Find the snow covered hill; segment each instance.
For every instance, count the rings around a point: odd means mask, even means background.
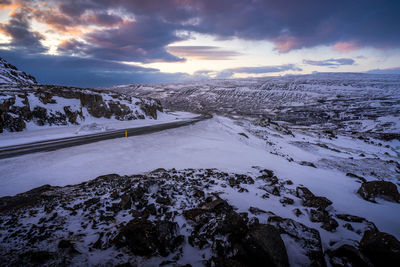
[[[41,126],[44,130],[7,133],[0,136],[0,144],[18,142],[14,138],[31,140],[39,135],[64,136],[63,127],[47,129],[42,126],[67,125],[69,130],[86,132],[86,125],[70,126],[100,120],[115,121],[123,125],[118,121],[171,116],[160,112],[162,103],[172,110],[205,111],[219,114],[210,119],[188,126],[144,135],[120,138],[0,160],[0,260],[6,266],[64,265],[77,266],[259,266],[397,266],[400,259],[400,160],[400,76],[391,75],[339,74],[326,74],[235,80],[216,80],[176,84],[128,85],[96,90],[57,86],[7,84],[0,87],[0,126],[9,131]],[[137,97],[154,97],[160,100],[143,100]]]
[[[0,57],[0,85],[3,84],[19,84],[17,85],[23,84],[27,85],[32,84],[37,84],[37,83],[36,79],[32,76],[24,72],[19,70],[13,65],[8,63],[7,61]]]
[[[215,80],[168,84],[128,85],[115,86],[108,89],[129,94],[133,96],[158,98],[165,107],[178,110],[193,111],[204,111],[230,115],[235,114],[242,115],[267,117],[273,120],[290,122],[297,125],[319,127],[337,131],[383,133],[399,133],[400,95],[400,75],[377,75],[357,73],[322,73],[318,74],[278,77],[270,77],[257,79]]]
[[[0,134],[4,131],[17,132],[42,126],[78,125],[84,122],[89,122],[93,123],[103,119],[122,121],[141,119],[157,119],[158,113],[162,111],[162,107],[159,101],[128,96],[118,93],[62,86],[40,85],[37,84],[35,78],[20,71],[0,58],[0,84],[0,106]]]

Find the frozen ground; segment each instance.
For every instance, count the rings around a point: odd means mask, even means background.
[[[346,176],[349,171],[370,180],[376,179],[381,177],[399,184],[398,156],[399,146],[398,141],[387,142],[388,148],[380,145],[367,144],[363,141],[340,137],[334,142],[328,138],[308,136],[301,133],[293,133],[298,137],[292,138],[279,136],[277,130],[264,127],[264,131],[270,131],[270,139],[267,143],[249,132],[259,130],[261,127],[251,127],[249,131],[225,117],[217,117],[210,120],[185,127],[148,135],[117,139],[43,153],[38,153],[0,161],[0,196],[17,194],[45,184],[56,185],[74,184],[92,179],[98,176],[113,173],[124,175],[147,172],[157,168],[174,168],[178,169],[191,168],[216,168],[224,171],[245,173],[254,171],[253,166],[261,166],[272,170],[280,177],[290,179],[296,184],[303,184],[316,194],[326,196],[334,202],[335,208],[352,214],[361,215],[377,223],[379,228],[400,237],[400,229],[395,222],[400,219],[400,205],[391,203],[377,204],[366,202],[355,193],[360,186],[359,180]],[[375,162],[383,165],[391,160],[395,162],[393,166],[388,163],[380,169],[371,166],[369,160],[382,157],[382,162]],[[387,175],[361,173],[356,170],[364,169],[363,164]],[[336,165],[328,162],[345,161],[350,162],[354,160],[347,169],[341,164]],[[302,161],[314,163],[317,168],[301,165]],[[239,206],[242,201],[250,203],[250,199],[234,200]],[[327,144],[329,148],[319,147],[316,143]],[[249,138],[244,137],[238,133],[245,133]],[[359,153],[364,153],[365,157],[360,157]],[[385,214],[393,214],[393,216],[382,216]],[[341,152],[332,151],[333,147]],[[316,147],[311,150],[309,146]]]
[[[368,138],[361,139],[327,133],[310,132],[304,129],[292,128],[287,124],[239,117],[231,118],[217,116],[212,119],[184,127],[147,135],[111,140],[49,152],[32,154],[10,159],[0,160],[0,196],[13,195],[46,184],[61,186],[80,183],[102,175],[113,173],[124,175],[141,174],[137,176],[108,179],[104,177],[86,184],[52,190],[56,196],[62,198],[60,204],[48,203],[59,218],[53,221],[48,205],[40,206],[27,217],[22,209],[17,231],[27,231],[39,218],[45,229],[65,227],[69,229],[55,231],[48,240],[40,243],[36,248],[53,251],[56,242],[68,232],[74,233],[67,238],[73,240],[80,254],[71,261],[86,262],[90,265],[115,259],[114,264],[133,260],[123,252],[123,257],[116,257],[121,251],[114,248],[117,230],[137,216],[128,210],[112,215],[112,223],[98,224],[85,218],[106,218],[109,210],[83,208],[77,215],[67,215],[71,208],[85,206],[92,197],[100,196],[101,205],[125,203],[122,193],[127,184],[146,186],[147,179],[154,179],[158,185],[149,187],[150,193],[148,203],[159,205],[157,200],[151,199],[159,194],[169,197],[173,204],[168,210],[172,211],[172,222],[176,222],[186,241],[193,234],[189,215],[182,216],[182,209],[196,208],[200,204],[194,196],[198,190],[205,192],[206,196],[225,200],[240,214],[248,212],[250,218],[256,217],[262,224],[276,224],[284,230],[282,236],[292,266],[307,265],[317,260],[306,253],[318,249],[318,241],[312,229],[317,229],[321,238],[322,251],[327,252],[345,244],[357,246],[364,233],[375,224],[378,230],[400,238],[400,204],[378,198],[376,203],[363,199],[357,192],[363,181],[387,180],[393,182],[398,189],[400,168],[398,157],[400,145],[399,141],[385,141]],[[156,266],[166,259],[179,264],[191,263],[196,266],[215,254],[214,244],[199,250],[194,240],[192,246],[185,242],[179,257],[172,253],[169,257],[133,258],[137,264]],[[316,196],[323,196],[333,203],[323,210],[303,206],[305,201],[297,189],[302,186],[306,187]],[[11,238],[12,233],[3,232],[8,247],[22,246],[23,242],[18,238]],[[91,249],[99,235],[98,231],[111,232],[99,240],[102,250]],[[214,231],[212,227],[219,224],[220,214],[216,213],[210,224],[201,229]],[[176,169],[156,174],[145,174],[157,168]],[[121,202],[109,199],[115,190],[120,191]],[[155,223],[157,218],[165,219],[168,214],[161,211],[157,216],[149,219]],[[265,174],[264,169],[272,170],[277,179]],[[350,221],[342,214],[348,214],[365,218],[351,217]],[[3,217],[4,222],[15,220],[11,217]],[[107,184],[114,179],[119,185]],[[212,171],[204,169],[217,168]],[[278,217],[287,218],[283,221]]]
[[[170,112],[166,113],[157,111],[157,119],[148,118],[143,120],[136,120],[122,121],[111,118],[110,119],[89,117],[80,125],[57,126],[53,125],[36,126],[33,122],[28,123],[26,131],[21,132],[5,132],[0,135],[0,147],[22,144],[39,141],[69,137],[107,131],[153,125],[170,122],[191,118],[196,116],[196,114],[185,112]]]

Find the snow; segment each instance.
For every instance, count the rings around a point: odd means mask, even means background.
[[[397,224],[400,219],[400,205],[382,200],[374,203],[363,200],[356,192],[360,185],[356,180],[348,177],[344,171],[329,167],[315,168],[300,165],[295,161],[288,161],[284,156],[271,153],[271,147],[265,141],[251,133],[231,119],[217,116],[212,119],[183,127],[146,135],[110,140],[48,152],[31,154],[14,158],[0,160],[0,196],[13,195],[46,184],[63,186],[89,180],[101,175],[116,173],[123,175],[147,172],[158,168],[175,169],[194,168],[217,168],[223,171],[257,175],[258,171],[253,166],[270,169],[281,179],[293,181],[293,189],[300,185],[306,186],[316,195],[324,196],[331,200],[336,211],[361,216],[375,223],[380,230],[394,235],[400,239],[400,229]],[[275,196],[265,199],[259,197],[263,191],[257,187],[262,185],[257,181],[254,186],[246,185],[247,193],[239,193],[230,188],[220,188],[221,196],[237,207],[239,211],[247,211],[250,206],[255,206],[269,210],[281,216],[294,219],[310,227],[317,228],[319,224],[310,222],[305,216],[297,218],[290,209],[283,207]],[[326,240],[335,240],[342,235],[355,239],[361,238],[354,233],[340,229],[335,234],[322,230],[321,234],[325,249],[328,245]],[[291,145],[283,138],[276,137],[276,147],[282,147],[282,152],[289,152],[294,147],[293,153],[299,154],[300,149]],[[314,152],[302,151],[302,160],[315,160],[318,167],[318,157],[324,158],[323,151],[315,150]],[[312,141],[312,137],[295,133],[296,138],[307,138]],[[351,142],[343,137],[342,146],[349,146]],[[249,139],[237,134],[245,132]],[[261,222],[266,222],[266,217],[260,216]],[[360,140],[355,140],[353,146],[357,146]]]

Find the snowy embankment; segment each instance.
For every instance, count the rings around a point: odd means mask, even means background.
[[[123,129],[154,125],[177,121],[188,119],[197,116],[196,114],[185,112],[157,112],[157,119],[132,120],[126,121],[122,121],[112,118],[108,119],[104,118],[96,118],[90,117],[81,123],[81,125],[59,126],[37,126],[32,123],[28,125],[28,129],[22,132],[7,132],[0,134],[0,147],[10,146],[23,144],[40,141],[50,140],[69,137],[79,136],[101,132]]]

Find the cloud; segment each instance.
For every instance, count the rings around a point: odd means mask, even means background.
[[[368,46],[378,48],[400,48],[400,37],[399,33],[400,18],[397,11],[400,6],[399,1],[385,0],[380,1],[370,0],[357,0],[353,1],[341,0],[331,1],[309,0],[284,0],[280,1],[264,0],[219,0],[165,0],[161,1],[153,0],[142,1],[120,0],[72,0],[68,1],[56,0],[49,0],[46,5],[40,5],[38,1],[24,1],[24,8],[31,11],[30,16],[61,32],[75,31],[90,26],[96,26],[101,28],[91,28],[92,33],[81,33],[81,37],[87,45],[82,53],[98,58],[102,55],[106,58],[115,57],[116,60],[128,60],[140,62],[177,61],[182,60],[168,52],[165,47],[182,39],[181,31],[202,33],[213,35],[220,39],[238,38],[248,40],[265,40],[274,43],[277,51],[284,53],[297,49],[325,45],[344,53]],[[3,5],[10,5],[10,0],[3,1]],[[14,4],[18,2],[22,0],[14,0]],[[75,50],[70,54],[76,54]]]
[[[86,42],[82,42],[75,40],[70,40],[60,44],[59,51],[65,54],[78,54],[95,58],[120,61],[129,61],[146,63],[155,62],[171,62],[184,61],[184,59],[171,54],[164,48],[170,43],[183,40],[183,38],[175,34],[175,29],[172,25],[168,25],[163,22],[148,18],[142,18],[135,21],[127,21],[123,23],[118,28],[92,32],[87,34],[82,37]]]
[[[356,41],[348,41],[346,42],[338,42],[331,46],[332,49],[338,51],[338,52],[347,53],[360,49],[363,46],[359,45]]]
[[[9,62],[16,66],[20,69],[36,77],[39,83],[46,84],[54,84],[75,86],[84,87],[96,87],[120,84],[143,83],[169,82],[186,79],[190,75],[182,73],[163,73],[154,68],[148,68],[120,63],[119,62],[86,58],[67,56],[56,56],[40,54],[28,55],[18,50],[11,51],[9,50],[0,50],[1,56]]]
[[[41,44],[41,40],[43,40],[44,36],[38,32],[32,31],[28,20],[29,18],[29,10],[23,8],[18,10],[18,12],[13,12],[8,22],[6,23],[0,23],[0,32],[7,36],[11,38],[11,43],[1,43],[0,47],[9,47],[26,50],[25,52],[33,53],[42,52],[47,49]]]
[[[285,64],[287,65],[271,66],[247,67],[243,67],[226,69],[221,71],[217,74],[217,78],[230,78],[233,76],[238,73],[251,74],[262,74],[275,73],[289,71],[289,70],[294,71],[302,71],[302,69],[293,64]]]
[[[229,50],[225,50],[215,46],[167,46],[167,50],[171,53],[180,57],[199,60],[230,60],[237,56],[241,55],[241,53],[235,51]]]
[[[323,66],[336,67],[344,65],[351,65],[355,64],[355,60],[354,60],[350,58],[345,58],[333,59],[334,58],[330,59],[317,61],[311,60],[303,60],[303,63],[306,64],[316,66]]]

